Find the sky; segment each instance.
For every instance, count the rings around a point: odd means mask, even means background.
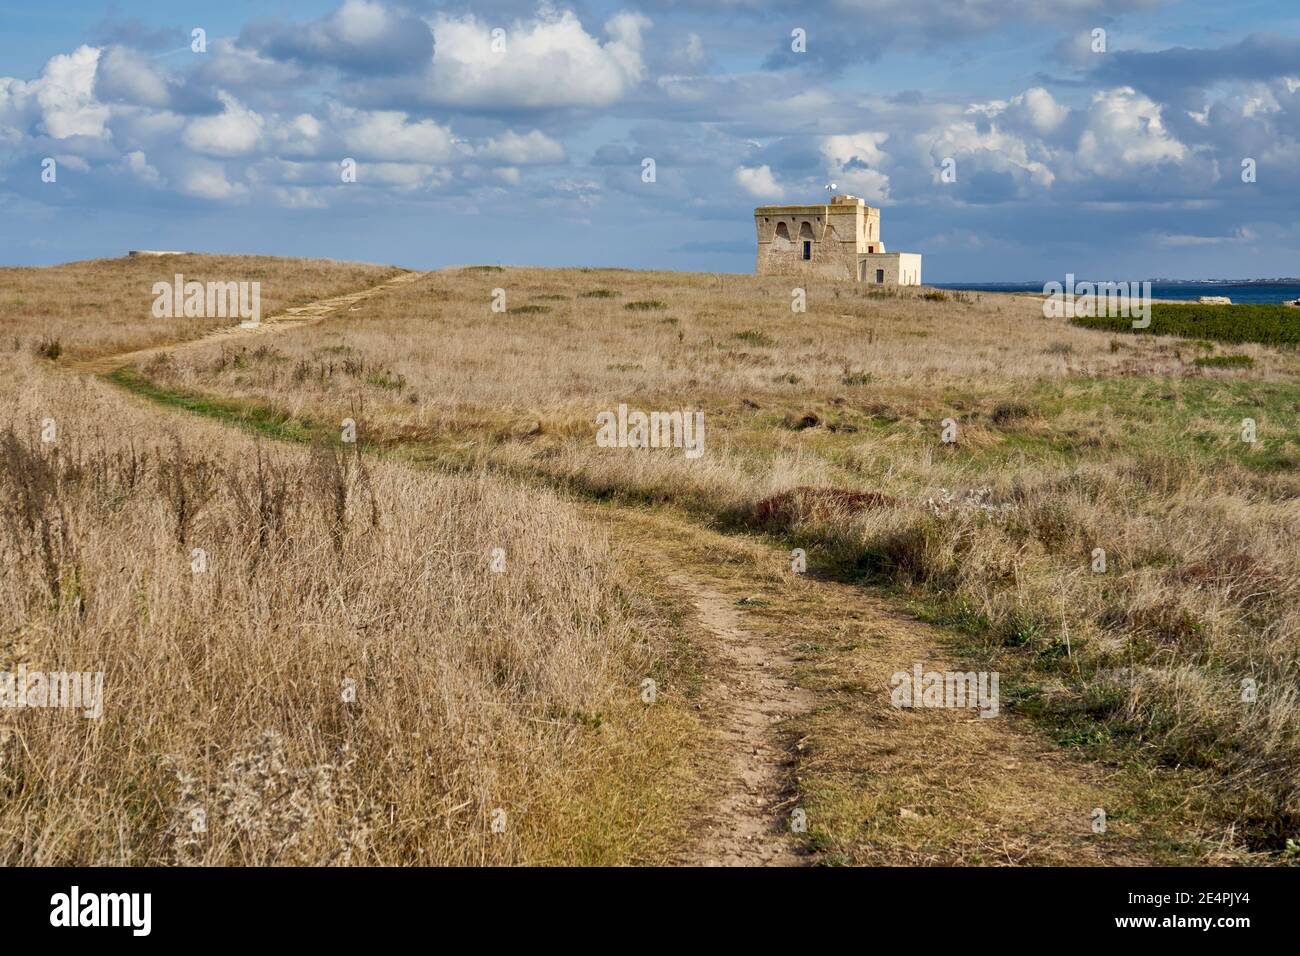
[[[890,251],[922,252],[926,282],[1043,281],[1049,279],[1256,278],[1300,275],[1300,6],[1289,0],[645,0],[639,2],[457,3],[343,0],[103,3],[63,0],[0,7],[0,265],[27,265],[116,256],[135,248],[326,257],[427,268],[474,263],[753,272],[755,205],[825,202],[831,184],[882,209],[881,237]]]

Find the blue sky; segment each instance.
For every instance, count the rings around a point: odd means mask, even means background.
[[[426,267],[481,262],[751,272],[754,205],[821,201],[830,181],[882,208],[882,237],[890,250],[922,252],[930,282],[1044,280],[1070,273],[1102,279],[1296,276],[1300,264],[1300,10],[1293,2],[1122,0],[690,0],[555,3],[247,2],[64,3],[0,8],[0,265],[43,264],[155,248],[318,256]],[[356,182],[343,182],[344,159],[356,161]],[[644,159],[655,161],[655,182],[642,181]],[[194,29],[205,32],[206,50],[191,49]],[[803,52],[792,50],[795,29],[807,36]]]

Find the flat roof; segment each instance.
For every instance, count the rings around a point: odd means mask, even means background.
[[[783,213],[798,212],[812,212],[824,214],[826,210],[839,210],[852,211],[860,208],[866,210],[878,210],[878,207],[873,207],[866,205],[859,206],[854,204],[827,204],[791,205],[775,205],[755,207],[755,215],[779,215]]]

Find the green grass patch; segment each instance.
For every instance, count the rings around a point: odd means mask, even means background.
[[[751,345],[759,347],[772,347],[776,345],[776,340],[771,337],[761,330],[755,329],[748,329],[734,334],[734,338]]]
[[[655,300],[640,300],[626,303],[624,309],[635,311],[657,311],[666,309],[667,305],[661,301]]]
[[[407,383],[403,375],[395,375],[387,371],[383,371],[366,377],[366,382],[373,387],[400,392],[406,388]]]
[[[44,337],[34,345],[34,352],[37,356],[51,360],[57,360],[62,353],[61,342],[57,339],[52,339]]]
[[[1220,462],[1229,457],[1251,470],[1263,472],[1282,470],[1295,466],[1296,448],[1300,443],[1300,383],[1215,377],[1186,378],[1128,377],[1121,379],[1077,380],[1066,385],[1043,385],[1025,395],[1045,422],[1074,418],[1071,428],[1052,427],[1041,434],[1059,452],[1074,448],[1080,457],[1126,453],[1144,458],[1193,456]],[[1110,443],[1094,449],[1080,448],[1067,432],[1076,427],[1087,429],[1087,419],[1094,419]],[[1251,445],[1240,441],[1241,421],[1248,417],[1260,423],[1258,443]]]
[[[1255,362],[1252,357],[1242,354],[1223,354],[1225,355],[1201,356],[1194,359],[1193,364],[1200,367],[1223,368],[1246,368],[1255,366]]]
[[[214,398],[197,394],[187,394],[157,386],[133,368],[122,368],[108,375],[109,380],[133,393],[162,405],[203,415],[273,439],[301,443],[337,439],[338,432],[256,402]]]
[[[578,298],[608,299],[618,297],[620,293],[613,290],[605,289],[595,289],[579,293]]]
[[[1300,309],[1279,304],[1263,304],[1217,305],[1156,303],[1151,306],[1150,326],[1144,329],[1133,329],[1131,318],[1122,316],[1100,316],[1078,317],[1071,320],[1076,326],[1120,332],[1178,336],[1191,339],[1236,343],[1249,342],[1278,346],[1300,346]]]

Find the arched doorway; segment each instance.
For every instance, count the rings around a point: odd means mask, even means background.
[[[812,256],[812,247],[815,239],[812,228],[809,222],[805,221],[801,223],[799,234],[802,250],[802,258],[805,260],[811,260]]]

